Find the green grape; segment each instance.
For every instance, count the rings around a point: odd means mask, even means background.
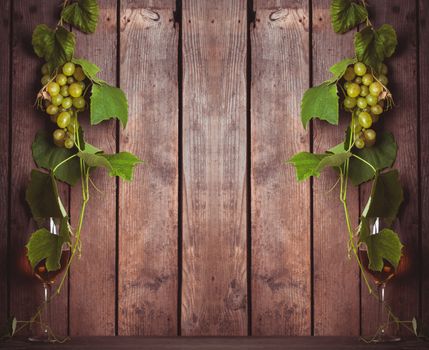
[[[355,83],[360,84],[362,83],[362,78],[359,76],[355,78],[354,81]]]
[[[41,80],[41,84],[44,86],[48,84],[50,80],[50,76],[49,75],[45,75],[43,76],[42,76]]]
[[[359,97],[357,100],[357,106],[362,109],[366,108],[367,106],[367,102],[365,98],[363,97]]]
[[[365,143],[361,138],[357,138],[355,141],[355,146],[359,149],[363,149],[365,147]]]
[[[67,85],[63,86],[62,86],[60,90],[60,94],[64,97],[65,97],[69,96],[68,87]]]
[[[83,109],[85,106],[86,102],[84,97],[83,96],[79,96],[81,97],[73,98],[73,106],[77,109]]]
[[[67,83],[70,84],[74,83],[75,81],[76,80],[72,77],[68,77],[67,79]]]
[[[378,104],[373,105],[375,106],[371,106],[371,113],[375,115],[379,115],[383,112],[383,108]]]
[[[388,73],[388,66],[387,68],[386,64],[382,63],[380,71],[380,74],[385,75],[389,74]]]
[[[348,96],[347,95],[344,99],[343,104],[346,109],[351,109],[355,107],[356,105],[356,99]]]
[[[346,81],[352,81],[355,77],[356,75],[353,68],[352,67],[348,67],[345,72],[343,76]]]
[[[374,82],[369,86],[369,90],[370,94],[376,97],[378,97],[383,90],[383,89],[382,85],[378,82]]]
[[[58,74],[56,77],[56,82],[59,84],[57,85],[63,86],[67,84],[67,77],[63,74]]]
[[[49,70],[49,66],[46,62],[41,68],[41,73],[44,75],[49,75],[50,71]]]
[[[72,98],[68,97],[67,97],[63,99],[62,104],[61,104],[64,109],[67,109],[71,107],[73,103]]]
[[[46,108],[46,110],[47,114],[52,115],[54,115],[58,113],[58,107],[56,105],[52,104],[50,105]]]
[[[76,117],[72,116],[71,119],[70,123],[67,127],[68,132],[72,135],[74,135],[74,134],[78,128],[78,122]]]
[[[64,130],[60,129],[56,129],[53,133],[53,139],[57,141],[61,141],[64,140],[65,136],[65,134]]]
[[[81,85],[82,90],[84,90],[86,86],[86,84],[82,81],[78,81],[77,83],[80,87]]]
[[[346,91],[349,86],[350,86],[351,82],[347,81],[346,81],[343,86]]]
[[[356,139],[356,134],[359,134],[362,129],[361,125],[358,122],[354,116],[351,121],[351,130],[352,128],[354,135],[355,133],[355,137]]]
[[[370,94],[371,95],[367,95],[366,98],[367,102],[369,106],[373,106],[378,103],[378,99],[377,97]]]
[[[69,86],[69,94],[73,97],[78,97],[82,95],[83,90],[81,86],[77,83],[74,83]]]
[[[64,75],[68,76],[68,77],[73,75],[75,71],[75,67],[74,63],[70,62],[66,62],[68,63],[65,63],[62,69]]]
[[[63,96],[60,94],[56,95],[51,98],[51,101],[54,106],[59,106],[61,105],[63,100]]]
[[[367,86],[371,85],[371,84],[374,80],[373,75],[369,73],[365,74],[362,78],[362,83]]]
[[[62,112],[58,115],[57,119],[57,123],[58,127],[62,128],[66,128],[69,125],[70,121],[70,117],[71,117],[69,112]]]
[[[74,146],[74,141],[72,139],[68,138],[64,141],[64,144],[65,148],[70,149]]]
[[[364,85],[361,85],[361,89],[360,96],[365,97],[369,94],[369,90],[368,86]]]
[[[380,75],[378,78],[381,84],[385,86],[387,86],[389,81],[388,80],[387,76],[385,75]]]
[[[362,127],[366,129],[371,127],[372,123],[372,119],[371,115],[367,112],[360,112],[358,118],[359,123]]]
[[[50,95],[50,96],[54,96],[59,94],[60,90],[60,86],[55,82],[50,82],[47,86],[47,90]]]
[[[375,141],[376,139],[376,132],[372,129],[368,129],[363,132],[365,140],[370,141]]]
[[[351,97],[355,97],[359,96],[361,90],[359,85],[355,83],[352,83],[348,86],[347,91],[347,95]]]
[[[83,81],[86,77],[84,73],[82,68],[79,65],[78,68],[77,66],[73,75],[74,78],[78,81]]]
[[[367,71],[367,68],[365,64],[361,62],[358,62],[354,64],[354,71],[356,75],[361,76],[365,75]]]

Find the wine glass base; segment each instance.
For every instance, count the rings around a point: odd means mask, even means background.
[[[384,334],[386,335],[380,335],[371,340],[372,343],[385,343],[394,342],[398,342],[402,340],[401,338],[397,336],[388,335]]]
[[[56,340],[51,338],[51,337],[43,335],[44,336],[30,336],[28,339],[29,342],[46,343],[55,343],[56,341]]]

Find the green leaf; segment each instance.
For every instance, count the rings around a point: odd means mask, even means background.
[[[67,218],[63,218],[61,221],[59,234],[54,234],[50,232],[45,228],[42,228],[34,232],[30,237],[29,241],[26,246],[27,250],[27,256],[32,267],[34,269],[41,260],[46,259],[46,263],[45,264],[48,271],[53,271],[58,270],[61,266],[60,261],[64,244],[70,242],[70,232]]]
[[[368,162],[377,170],[382,170],[392,166],[395,162],[397,151],[397,146],[392,134],[390,133],[379,133],[376,144],[374,146],[358,150],[359,149],[353,150],[353,153]],[[349,176],[352,183],[356,186],[372,179],[375,175],[373,169],[359,159],[353,157],[350,159]]]
[[[366,244],[369,263],[369,269],[376,271],[382,271],[384,264],[383,258],[384,259],[391,263],[395,269],[398,267],[399,262],[401,258],[403,245],[402,244],[397,233],[392,230],[388,229],[382,229],[379,233],[375,234],[371,234],[365,237],[366,238],[362,241]]]
[[[9,317],[4,324],[0,325],[2,326],[0,330],[0,341],[4,340],[8,338],[13,337],[16,331],[17,324],[17,320],[16,317]]]
[[[98,153],[96,154],[85,151],[80,153],[79,151],[78,156],[83,159],[88,166],[93,167],[101,167],[105,168],[109,170],[109,175],[113,177],[118,176],[126,180],[131,180],[132,178],[133,170],[136,165],[142,162],[139,158],[128,152],[122,152],[115,154],[108,154]]]
[[[75,154],[76,150],[58,147],[53,144],[51,135],[43,131],[39,131],[32,145],[33,158],[37,165],[38,166],[46,169],[53,170],[56,165]],[[55,176],[56,178],[73,186],[77,183],[81,176],[80,169],[79,160],[78,158],[74,158],[62,164],[56,171]]]
[[[26,200],[29,205],[34,218],[63,217],[65,212],[58,194],[56,187],[55,182],[49,174],[33,169],[31,172],[31,179],[26,191]]]
[[[399,173],[396,169],[378,175],[375,179],[367,204],[362,215],[369,218],[382,217],[388,226],[393,222],[397,215],[404,198],[403,191],[399,177]]]
[[[96,83],[100,83],[103,81],[99,79],[98,80],[97,75],[100,70],[98,66],[91,62],[87,60],[83,59],[73,58],[71,61],[77,65],[81,66],[81,67],[85,74],[90,80],[96,82]]]
[[[293,164],[296,169],[297,177],[298,181],[304,180],[312,176],[318,177],[323,170],[328,167],[338,167],[342,165],[351,155],[351,153],[343,151],[342,153],[331,154],[331,153],[320,154],[316,154],[308,152],[301,152],[296,154],[287,161]]]
[[[43,24],[37,26],[33,32],[32,43],[35,53],[46,60],[50,67],[50,71],[57,67],[72,59],[74,53],[75,43],[75,35],[60,25],[54,30]]]
[[[112,168],[109,173],[110,176],[118,176],[126,180],[132,181],[133,170],[136,165],[143,162],[139,158],[132,154],[128,152],[120,152],[120,153],[109,155],[107,154],[103,155],[109,162]]]
[[[331,19],[333,30],[337,33],[344,33],[353,28],[364,21],[368,17],[368,13],[365,7],[350,0],[333,0],[331,4]]]
[[[83,32],[87,33],[91,33],[95,32],[97,26],[99,14],[99,8],[97,0],[78,0],[68,5],[62,10],[61,15],[62,19],[66,22],[71,24]]]
[[[361,61],[370,66],[377,72],[380,70],[381,65],[385,58],[392,56],[395,51],[397,44],[397,38],[396,33],[393,27],[387,24],[383,24],[380,28],[376,30],[372,27],[366,27],[361,31],[356,33],[355,36],[354,43],[356,55],[359,61]]]
[[[357,62],[356,58],[346,58],[330,67],[329,69],[333,76],[330,81],[335,82],[342,78],[348,66],[353,64]]]
[[[327,82],[321,83],[321,85],[308,89],[305,93],[301,102],[301,120],[305,129],[310,120],[314,118],[327,121],[331,124],[338,125],[339,115],[339,110],[337,89],[337,85]]]
[[[126,126],[128,118],[128,103],[124,92],[119,88],[107,85],[108,84],[93,84],[90,102],[90,120],[92,125],[96,125],[103,121],[113,118],[119,119],[123,127]]]

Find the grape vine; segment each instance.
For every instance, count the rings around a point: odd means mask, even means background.
[[[337,33],[344,33],[360,25],[360,29],[354,36],[355,57],[344,59],[331,67],[332,78],[321,84],[308,89],[303,96],[301,104],[301,120],[305,128],[311,120],[316,118],[334,125],[339,125],[340,104],[350,116],[350,122],[345,134],[345,140],[322,154],[299,152],[288,160],[295,167],[298,181],[319,176],[322,171],[328,168],[335,168],[339,177],[339,198],[343,207],[348,235],[348,245],[349,251],[359,266],[363,280],[370,294],[378,298],[366,274],[366,268],[374,273],[390,273],[392,269],[397,270],[402,255],[403,247],[398,234],[392,228],[403,199],[403,193],[398,170],[392,168],[396,158],[397,146],[392,134],[379,129],[378,121],[385,118],[388,123],[388,111],[394,107],[393,97],[388,88],[388,66],[383,62],[394,54],[397,44],[397,37],[394,28],[386,23],[376,29],[369,20],[365,1],[343,0],[332,0],[330,9],[333,29]],[[348,208],[347,193],[349,182],[356,186],[372,181],[372,189],[367,203],[362,213],[357,228],[352,222]],[[416,319],[412,321],[402,321],[394,315],[389,306],[385,305],[389,322],[397,326],[402,325],[416,335],[421,335]],[[369,219],[381,217],[387,226],[376,235],[370,235]],[[368,262],[364,265],[360,250],[364,247]]]
[[[86,209],[90,196],[91,171],[95,168],[105,168],[111,176],[132,180],[134,167],[142,161],[130,152],[121,152],[114,154],[108,154],[85,141],[83,131],[78,118],[87,117],[78,115],[88,109],[90,125],[95,125],[109,119],[118,119],[124,128],[128,120],[128,104],[124,92],[119,88],[110,85],[96,76],[101,69],[86,59],[74,57],[76,35],[65,27],[66,23],[85,33],[92,33],[96,30],[99,14],[99,7],[96,0],[64,0],[59,22],[53,29],[42,23],[33,30],[32,42],[35,54],[46,61],[41,68],[41,88],[37,95],[35,106],[49,117],[52,126],[38,132],[32,146],[33,158],[38,168],[31,171],[31,179],[26,191],[26,198],[34,220],[41,225],[36,231],[32,233],[26,246],[28,260],[32,270],[40,276],[65,270],[60,282],[52,298],[60,293],[74,258],[82,252],[81,237]],[[75,229],[71,225],[69,215],[63,204],[58,190],[59,182],[73,186],[80,182],[82,191],[82,203]],[[32,324],[43,322],[41,315],[43,303],[29,321],[22,321],[12,318],[7,327],[6,337],[10,337]],[[40,224],[47,218],[56,218],[59,222],[59,232],[55,236]],[[65,264],[62,259],[65,246],[70,252]],[[49,328],[49,336],[54,340],[61,341]]]

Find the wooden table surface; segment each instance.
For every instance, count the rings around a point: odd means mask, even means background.
[[[114,349],[165,349],[180,350],[184,349],[219,350],[237,350],[241,349],[258,350],[279,350],[312,349],[329,350],[374,349],[379,348],[384,350],[389,349],[429,349],[429,342],[425,342],[417,340],[410,340],[396,343],[386,344],[367,344],[354,337],[167,337],[76,337],[71,340],[63,344],[31,344],[22,340],[16,340],[0,343],[0,349],[66,349],[77,349],[81,350],[90,349],[101,349],[105,350]]]

